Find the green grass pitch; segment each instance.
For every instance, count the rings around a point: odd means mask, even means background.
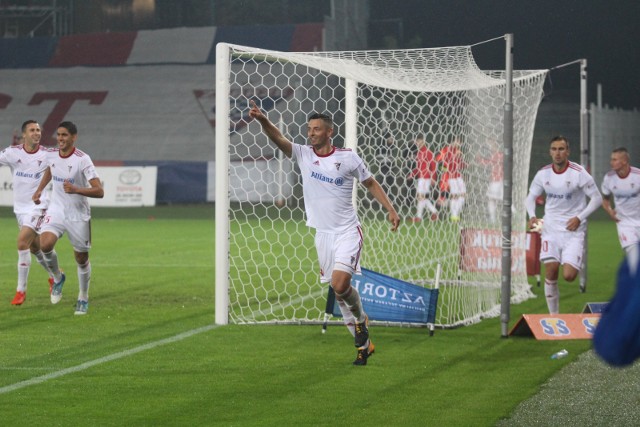
[[[539,342],[531,338],[500,338],[500,319],[487,319],[476,325],[449,330],[439,330],[430,338],[426,329],[410,328],[372,327],[371,333],[378,349],[365,368],[350,365],[355,356],[351,337],[344,327],[331,326],[324,336],[318,326],[214,326],[214,227],[212,206],[177,206],[134,209],[94,209],[92,263],[93,272],[88,316],[72,315],[77,293],[76,268],[66,236],[57,246],[60,262],[68,277],[60,304],[50,305],[45,271],[33,261],[25,305],[11,306],[16,280],[16,221],[9,208],[0,209],[0,374],[0,412],[4,425],[166,425],[205,426],[360,425],[489,426],[508,416],[519,403],[533,395],[548,378],[590,348],[589,341]],[[586,293],[580,293],[577,284],[560,283],[562,312],[580,312],[586,302],[606,301],[613,294],[615,273],[622,256],[612,222],[602,219],[591,222],[589,238],[589,285]],[[538,298],[511,307],[511,325],[524,313],[543,313],[547,308],[540,288],[533,286]],[[564,347],[570,351],[566,359],[551,361],[548,356]]]

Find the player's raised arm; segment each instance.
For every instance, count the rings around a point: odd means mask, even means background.
[[[272,142],[289,158],[292,156],[292,144],[268,118],[256,104],[253,100],[250,101],[251,107],[249,112],[249,116],[254,119],[255,119],[261,124],[263,131]]]

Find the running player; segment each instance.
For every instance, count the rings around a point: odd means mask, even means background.
[[[568,140],[562,136],[557,136],[550,141],[550,153],[552,163],[540,169],[532,181],[526,201],[526,208],[530,218],[528,227],[532,228],[539,220],[535,215],[536,198],[544,193],[546,194],[544,222],[541,238],[541,247],[540,260],[545,264],[545,294],[550,314],[559,314],[559,292],[557,284],[561,264],[564,279],[569,282],[574,281],[582,267],[585,238],[587,229],[587,217],[601,205],[602,198],[592,177],[581,165],[569,161],[570,149]],[[587,205],[587,196],[590,200]]]
[[[616,223],[619,240],[622,247],[627,253],[638,250],[640,239],[640,169],[630,165],[630,157],[626,148],[621,147],[613,150],[610,159],[611,170],[605,175],[601,188],[603,199],[603,208]]]
[[[91,274],[91,265],[89,259],[89,250],[91,246],[91,212],[87,197],[102,198],[104,194],[103,188],[92,161],[89,156],[75,146],[78,131],[76,125],[71,122],[66,121],[59,124],[57,131],[58,148],[50,152],[48,158],[49,167],[33,197],[34,202],[39,203],[43,189],[50,182],[54,182],[51,200],[42,228],[41,245],[46,263],[54,275],[55,282],[51,294],[51,303],[56,304],[62,299],[62,288],[66,278],[59,268],[57,255],[54,250],[56,242],[66,232],[74,251],[79,282],[79,291],[74,315],[85,315],[88,310],[88,296]]]
[[[336,148],[331,141],[334,131],[333,121],[329,115],[315,113],[308,118],[308,146],[290,142],[251,100],[250,116],[260,123],[265,134],[288,157],[292,158],[299,165],[303,182],[303,194],[308,226],[316,229],[315,244],[319,259],[321,283],[330,283],[333,289],[346,326],[354,337],[357,355],[354,365],[366,365],[368,357],[373,354],[375,347],[369,338],[368,318],[363,308],[357,289],[351,286],[351,276],[360,271],[360,260],[363,243],[362,230],[352,202],[352,193],[355,178],[359,180],[388,212],[388,218],[392,225],[391,231],[396,231],[400,222],[399,216],[383,189],[369,171],[361,158],[353,150]]]
[[[27,120],[22,125],[22,143],[8,147],[0,153],[0,164],[11,167],[13,178],[13,188],[14,210],[20,230],[17,238],[18,260],[18,277],[16,293],[11,303],[15,305],[22,305],[26,298],[28,276],[31,264],[31,253],[35,256],[36,260],[44,267],[49,276],[49,286],[50,290],[53,283],[53,277],[46,264],[40,246],[39,230],[48,205],[48,199],[45,193],[39,205],[34,204],[31,197],[38,186],[40,179],[47,168],[46,157],[46,149],[40,145],[41,135],[41,128],[36,120]]]

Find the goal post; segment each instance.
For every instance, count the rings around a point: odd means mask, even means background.
[[[490,188],[501,171],[501,143],[504,133],[505,71],[480,71],[468,46],[403,50],[298,53],[273,51],[221,43],[217,46],[216,87],[216,323],[324,323],[326,286],[321,285],[312,231],[306,226],[300,177],[290,159],[282,160],[259,126],[248,118],[249,100],[254,100],[291,141],[305,145],[307,118],[313,112],[329,112],[335,121],[334,145],[353,149],[361,156],[386,191],[404,221],[397,233],[390,233],[385,210],[359,186],[354,191],[354,202],[365,233],[362,266],[417,285],[432,286],[438,263],[442,266],[436,324],[443,326],[469,324],[500,313],[501,293],[501,254],[500,201],[492,213]],[[534,124],[546,71],[513,71],[513,185],[511,301],[518,302],[531,297],[525,269],[525,201]],[[437,179],[426,198],[437,209],[432,220],[429,208],[424,208],[421,221],[407,221],[419,213],[415,179],[416,137],[421,136],[435,156],[456,139],[460,140],[466,193],[456,201],[446,186],[450,166],[440,162]],[[459,221],[451,220],[452,205],[459,205]]]

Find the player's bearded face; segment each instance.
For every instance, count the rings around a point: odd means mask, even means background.
[[[570,153],[568,147],[564,141],[554,141],[550,147],[550,154],[555,165],[562,166],[567,162]]]

